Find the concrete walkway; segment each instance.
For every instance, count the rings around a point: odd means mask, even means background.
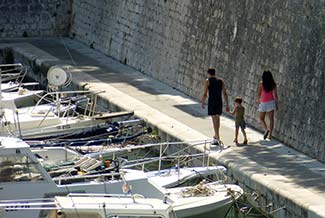
[[[34,60],[38,65],[70,64],[74,66],[73,75],[73,82],[80,85],[85,85],[91,90],[106,90],[102,96],[111,103],[123,109],[134,111],[135,115],[142,118],[170,135],[183,141],[191,141],[208,139],[213,135],[211,119],[206,115],[206,110],[201,109],[200,104],[187,96],[160,82],[142,74],[133,69],[123,65],[92,49],[76,41],[65,39],[65,43],[71,55],[67,51],[59,38],[50,38],[48,39],[29,39],[1,40],[0,49],[8,46],[23,57],[29,60]],[[251,197],[256,198],[256,202],[263,206],[268,205],[267,211],[272,211],[275,217],[325,217],[325,165],[298,152],[274,140],[270,141],[262,140],[262,134],[251,129],[247,129],[249,145],[245,146],[237,146],[233,144],[234,126],[234,120],[228,117],[221,117],[221,134],[223,143],[230,147],[215,155],[217,161],[227,166],[231,176],[241,184],[251,190]],[[282,211],[281,207],[287,208]]]

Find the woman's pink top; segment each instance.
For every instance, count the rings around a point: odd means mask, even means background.
[[[261,98],[260,100],[262,103],[274,101],[275,99],[273,94],[273,90],[269,92],[265,91],[263,85],[262,86]]]

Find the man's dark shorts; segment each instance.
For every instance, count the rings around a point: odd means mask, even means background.
[[[208,105],[208,115],[221,115],[222,113],[222,103],[218,103],[220,104],[212,104]]]

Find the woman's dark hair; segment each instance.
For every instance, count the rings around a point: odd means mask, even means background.
[[[271,72],[269,71],[264,71],[262,77],[262,84],[265,91],[268,92],[272,91],[276,86],[276,84],[274,80]]]
[[[215,69],[213,68],[211,68],[207,70],[207,73],[213,76],[215,75]]]

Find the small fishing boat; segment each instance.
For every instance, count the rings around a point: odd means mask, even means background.
[[[19,64],[4,64],[0,65],[0,73],[1,71],[0,80],[0,109],[4,109],[3,108],[15,110],[18,108],[24,107],[31,106],[35,105],[44,92],[44,90],[31,90],[26,87],[33,87],[39,84],[36,82],[30,82],[24,83],[22,82],[27,72],[27,70],[22,64],[18,63]]]
[[[0,130],[0,135],[5,136],[13,136],[28,140],[39,140],[57,137],[70,136],[80,134],[86,136],[100,130],[106,130],[109,126],[108,121],[110,121],[114,118],[129,117],[133,115],[133,112],[127,112],[127,111],[108,113],[104,114],[96,111],[96,100],[99,93],[95,93],[87,91],[64,91],[60,92],[55,92],[47,93],[40,98],[38,102],[34,106],[17,108],[15,101],[8,98],[8,102],[3,102],[1,123]]]
[[[21,88],[22,80],[27,72],[27,68],[20,64],[9,64],[4,65],[0,65],[1,76],[0,77],[0,112],[1,116],[0,123],[0,136],[12,136],[30,140],[40,140],[55,137],[61,137],[76,135],[76,137],[91,135],[98,131],[105,131],[110,127],[107,123],[114,118],[129,117],[133,115],[133,112],[128,112],[124,111],[111,113],[103,113],[97,110],[97,101],[98,95],[103,92],[77,91],[58,91],[63,87],[69,85],[71,81],[71,73],[65,68],[55,66],[51,67],[47,74],[48,84],[48,90],[55,90],[44,94],[42,90],[32,91]],[[6,84],[1,84],[1,81],[6,81],[9,77],[16,80]],[[2,93],[2,88],[8,91]]]
[[[1,93],[0,103],[0,107],[3,109],[13,110],[14,111],[20,108],[34,106],[44,93],[44,90],[31,90],[23,88],[19,88],[18,90],[14,91],[7,92],[3,91]]]

